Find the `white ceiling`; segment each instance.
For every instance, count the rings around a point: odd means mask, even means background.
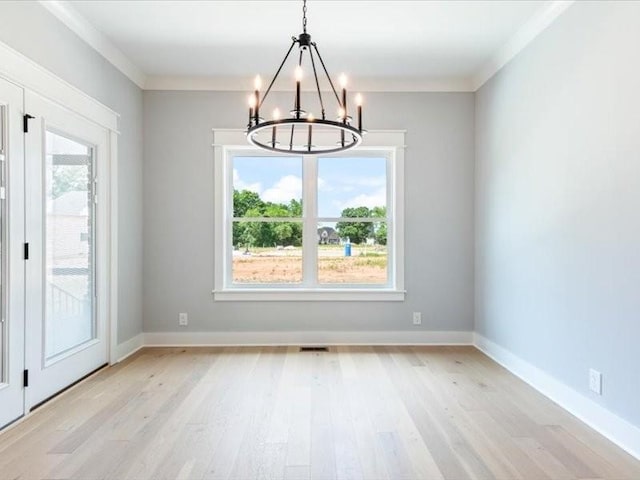
[[[454,91],[469,84],[495,55],[535,20],[538,24],[553,5],[566,2],[524,1],[400,1],[308,0],[308,30],[334,76],[343,71],[370,84],[395,82],[399,85],[450,85]],[[271,77],[291,43],[291,36],[301,33],[301,1],[136,1],[81,0],[70,2],[55,2],[77,26],[85,22],[85,33],[93,27],[102,38],[101,44],[110,43],[113,50],[134,65],[151,84],[171,78],[173,82],[195,78],[234,84],[243,90],[256,72],[267,78]]]

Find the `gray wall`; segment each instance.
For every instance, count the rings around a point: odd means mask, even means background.
[[[632,422],[640,426],[640,377],[638,369],[640,362],[640,290],[640,70],[638,50],[640,43],[640,2],[577,2],[516,58],[476,94],[476,331]],[[588,392],[588,369],[592,367],[603,372],[603,397]]]
[[[118,341],[122,342],[142,331],[142,158],[143,154],[142,131],[142,92],[139,88],[38,3],[34,2],[12,2],[2,1],[0,5],[0,40],[101,102],[120,114],[119,161],[118,183],[120,207],[119,214],[119,242]]]
[[[195,331],[412,330],[411,311],[423,311],[423,330],[471,331],[473,327],[473,256],[474,94],[367,94],[368,129],[407,129],[406,172],[406,287],[408,291],[405,302],[318,303],[214,302],[212,296],[214,272],[214,196],[212,128],[242,128],[246,122],[246,94],[226,92],[173,92],[145,91],[144,97],[145,151],[144,180],[144,331]],[[189,312],[189,328],[177,327],[179,312]],[[278,103],[290,101],[290,95]]]

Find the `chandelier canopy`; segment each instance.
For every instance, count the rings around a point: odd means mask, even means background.
[[[249,98],[249,121],[247,127],[247,138],[250,143],[265,150],[288,154],[323,154],[345,151],[360,145],[363,135],[366,131],[362,128],[362,97],[359,93],[355,98],[357,113],[357,126],[352,126],[353,118],[348,113],[347,90],[347,77],[343,73],[340,77],[341,96],[336,90],[315,42],[311,42],[311,35],[307,33],[306,0],[303,0],[303,32],[297,37],[292,37],[292,43],[263,96],[261,96],[262,81],[259,75],[255,80],[255,91]],[[260,116],[263,104],[296,45],[298,45],[299,53],[294,75],[295,85],[295,96],[292,109],[287,116],[280,117],[280,113],[277,108],[273,111],[272,118],[267,120]],[[317,116],[302,109],[301,100],[301,84],[304,76],[303,62],[308,57],[304,66],[311,67],[321,115]],[[327,118],[327,114],[316,63],[316,56],[331,90],[330,94],[332,105],[334,96],[337,103],[335,110],[337,116],[335,120]]]

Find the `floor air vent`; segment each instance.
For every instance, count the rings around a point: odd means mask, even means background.
[[[328,348],[327,347],[317,346],[308,346],[306,347],[300,347],[300,352],[328,352]]]

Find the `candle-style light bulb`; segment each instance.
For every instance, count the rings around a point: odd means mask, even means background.
[[[340,88],[345,89],[347,85],[348,80],[346,74],[342,73],[339,78],[339,80]]]
[[[361,107],[363,102],[363,98],[361,94],[359,93],[358,93],[355,98],[356,106]]]
[[[313,122],[315,119],[314,115],[311,113],[310,112],[307,116],[307,120],[310,122]]]
[[[262,81],[260,75],[256,75],[256,76],[254,80],[254,89],[256,90],[260,90],[262,87]]]
[[[303,70],[301,66],[299,65],[295,67],[294,75],[296,82],[300,82],[302,80],[303,76]]]
[[[280,112],[278,108],[274,108],[272,116],[273,120],[279,120],[280,116]]]

